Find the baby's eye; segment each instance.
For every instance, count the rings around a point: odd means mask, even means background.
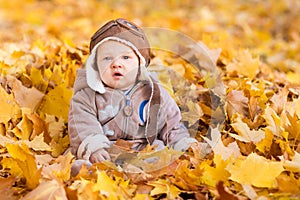
[[[104,57],[104,61],[105,60],[107,61],[112,60],[112,58],[108,56]]]
[[[131,57],[127,56],[123,56],[123,59],[129,59]]]

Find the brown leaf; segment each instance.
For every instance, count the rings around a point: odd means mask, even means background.
[[[21,81],[12,76],[7,76],[7,80],[9,85],[10,86],[15,97],[16,102],[21,106],[19,107],[25,107],[29,108],[33,111],[35,111],[44,96],[44,93],[41,92],[35,88],[28,88],[22,85]]]
[[[247,116],[249,112],[248,107],[248,103],[249,101],[247,97],[245,97],[244,93],[241,91],[235,90],[233,90],[227,94],[226,99],[226,110],[229,117],[230,118],[236,113],[238,113],[243,116]]]
[[[240,199],[229,191],[228,190],[224,185],[225,184],[221,181],[219,182],[218,182],[216,186],[219,194],[219,197],[216,198],[216,200],[238,200]]]
[[[68,200],[63,184],[55,179],[51,179],[41,183],[39,186],[30,192],[24,197],[23,196],[22,200],[54,200],[58,199],[63,200]]]
[[[11,200],[15,200],[19,199],[18,197],[14,195],[17,191],[13,186],[16,180],[16,178],[12,176],[8,176],[10,177],[4,178],[0,177],[0,199]]]

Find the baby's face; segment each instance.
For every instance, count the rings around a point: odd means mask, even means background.
[[[108,40],[110,41],[106,41],[98,47],[96,57],[97,55],[97,65],[102,81],[108,86],[116,89],[127,90],[135,84],[139,68],[139,58],[132,49],[128,46],[116,41],[112,41]]]

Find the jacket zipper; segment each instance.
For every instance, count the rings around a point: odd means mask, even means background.
[[[133,93],[139,88],[140,84],[141,83],[137,83],[129,92],[129,93],[124,95],[124,92],[123,94],[125,98],[125,107],[123,109],[123,113],[124,111],[125,118],[123,126],[123,133],[122,137],[125,137],[126,133],[127,135],[128,123],[129,118],[132,114],[133,110],[131,105],[131,101],[130,100]],[[131,109],[131,111],[126,110],[124,109]],[[127,115],[126,113],[127,111]],[[129,113],[130,112],[132,113]]]

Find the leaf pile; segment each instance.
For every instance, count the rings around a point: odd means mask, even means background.
[[[91,0],[83,1],[34,1],[0,0],[1,5],[0,24],[0,96],[0,199],[265,199],[300,199],[300,73],[299,69],[300,33],[300,2],[288,0],[270,1],[252,1],[230,0],[225,4],[221,1],[213,0],[208,2],[190,1],[95,1]],[[161,82],[180,106],[184,123],[195,138],[208,144],[213,151],[205,157],[201,146],[193,145],[186,154],[167,149],[156,152],[149,146],[141,152],[132,152],[125,141],[118,141],[110,152],[115,163],[106,161],[81,170],[77,177],[70,177],[70,171],[74,157],[69,153],[64,153],[69,144],[67,125],[68,110],[77,69],[83,65],[88,55],[88,44],[91,34],[104,22],[115,17],[126,17],[145,27],[154,26],[176,30],[195,39],[195,43],[204,50],[205,54],[198,53],[195,46],[183,46],[174,40],[174,48],[180,49],[176,54],[157,49],[153,51],[152,63],[149,69],[156,72]],[[211,61],[208,65],[206,59]]]

